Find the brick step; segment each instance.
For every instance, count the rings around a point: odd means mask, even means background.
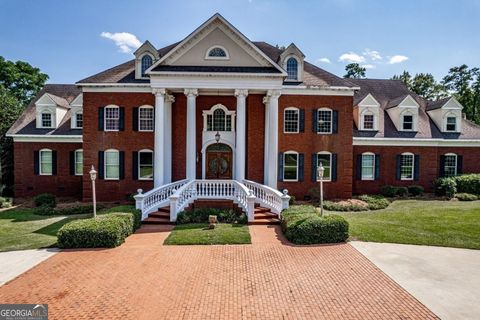
[[[168,212],[162,212],[159,211],[155,212],[151,213],[150,212],[149,217],[154,217],[161,218],[170,219],[170,213]]]
[[[144,224],[156,224],[167,225],[174,224],[174,223],[169,221],[169,219],[154,217],[149,216],[144,220],[141,222]]]
[[[260,207],[257,207],[253,210],[255,210],[255,213],[263,213],[270,212],[270,209],[268,208],[262,207],[258,206]]]
[[[280,220],[276,218],[269,218],[267,219],[256,219],[253,221],[249,222],[250,225],[276,225],[280,224]]]
[[[168,206],[164,207],[158,208],[158,212],[161,212],[170,213],[170,208],[171,207]]]
[[[259,213],[255,212],[254,217],[256,219],[267,219],[278,218],[278,215],[270,212],[263,212]]]

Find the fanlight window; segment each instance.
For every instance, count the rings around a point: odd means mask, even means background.
[[[227,115],[225,111],[221,109],[218,109],[214,110],[213,114],[208,114],[207,117],[207,131],[232,131],[232,117],[231,115]]]
[[[141,62],[141,73],[142,77],[145,77],[145,71],[153,64],[153,60],[151,56],[150,55],[146,55],[142,57]]]
[[[208,57],[221,58],[227,58],[227,54],[225,50],[219,47],[213,47],[208,53]]]

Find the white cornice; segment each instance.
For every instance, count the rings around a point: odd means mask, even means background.
[[[83,135],[35,135],[13,134],[7,134],[8,137],[12,137],[15,142],[46,142],[69,143],[83,143]]]
[[[436,147],[480,147],[480,139],[441,139],[413,138],[415,139],[407,138],[381,138],[359,137],[353,137],[353,145],[356,146],[413,146]]]
[[[344,88],[328,87],[319,89],[319,88],[294,87],[288,86],[283,86],[282,91],[282,95],[311,95],[334,96],[353,96],[355,92],[350,88]]]

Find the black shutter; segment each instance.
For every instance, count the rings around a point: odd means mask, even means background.
[[[417,181],[419,180],[420,166],[420,155],[414,155],[414,180]]]
[[[358,154],[357,157],[356,162],[357,160],[356,167],[356,176],[357,180],[362,180],[362,154]]]
[[[34,152],[34,173],[35,175],[39,175],[39,165],[40,167],[39,160],[39,151],[37,150],[35,151]]]
[[[304,109],[300,109],[299,114],[299,132],[303,133],[305,130],[305,111]]]
[[[463,156],[459,155],[457,157],[457,175],[459,175],[463,174]]]
[[[299,154],[299,162],[298,171],[299,169],[298,175],[298,179],[300,182],[304,181],[304,154]]]
[[[119,154],[119,179],[122,180],[125,178],[125,153],[124,151],[120,151]]]
[[[125,129],[125,109],[124,107],[120,107],[119,110],[119,131],[124,131]]]
[[[312,110],[312,130],[314,133],[318,133],[318,110],[314,109],[316,110]]]
[[[140,108],[136,107],[134,108],[133,109],[133,117],[132,127],[133,131],[138,131],[139,129],[138,123],[139,119],[139,109]]]
[[[99,179],[104,179],[104,151],[99,151],[98,154],[98,173]]]
[[[283,181],[283,153],[280,152],[278,155],[278,165],[277,180],[279,181]]]
[[[396,158],[396,180],[401,180],[401,155],[397,155]]]
[[[375,154],[375,174],[374,179],[377,180],[380,178],[380,154]]]
[[[444,177],[445,175],[445,155],[440,155],[439,168],[439,177]]]
[[[317,172],[318,156],[315,152],[313,155],[312,153],[311,174],[311,180],[314,182],[318,181],[317,180]]]
[[[100,131],[104,131],[104,107],[100,107],[98,110],[98,130]]]
[[[70,160],[69,165],[70,171],[70,175],[75,175],[75,151],[70,151],[69,154],[69,158]]]
[[[137,151],[133,151],[135,152],[132,152],[132,172],[133,178],[134,180],[138,180],[138,174],[139,176],[138,168],[139,158],[139,154]]]
[[[338,111],[334,110],[332,113],[333,117],[332,122],[332,133],[338,133]]]
[[[57,151],[52,151],[52,175],[57,175]]]
[[[337,154],[332,154],[331,172],[331,181],[337,181]]]

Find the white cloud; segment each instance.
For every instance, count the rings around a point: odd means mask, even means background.
[[[101,37],[109,39],[113,41],[119,48],[121,52],[125,53],[129,53],[141,46],[141,43],[136,36],[130,33],[126,32],[114,33],[106,32],[102,32],[100,35]]]
[[[367,48],[366,48],[362,54],[368,57],[373,61],[382,60],[382,57],[379,52],[375,50],[371,50]]]
[[[372,69],[376,68],[376,66],[372,64],[364,64],[360,66],[366,69]]]
[[[353,52],[348,52],[350,53],[345,53],[340,56],[339,59],[340,62],[357,63],[361,63],[365,62],[365,57],[361,55],[359,55]]]
[[[389,59],[388,63],[390,64],[394,64],[401,63],[409,59],[407,56],[401,55],[393,55],[395,56],[390,56]]]
[[[325,57],[323,58],[321,58],[317,59],[317,62],[322,63],[326,63],[330,64],[331,63],[330,59],[329,59]]]

